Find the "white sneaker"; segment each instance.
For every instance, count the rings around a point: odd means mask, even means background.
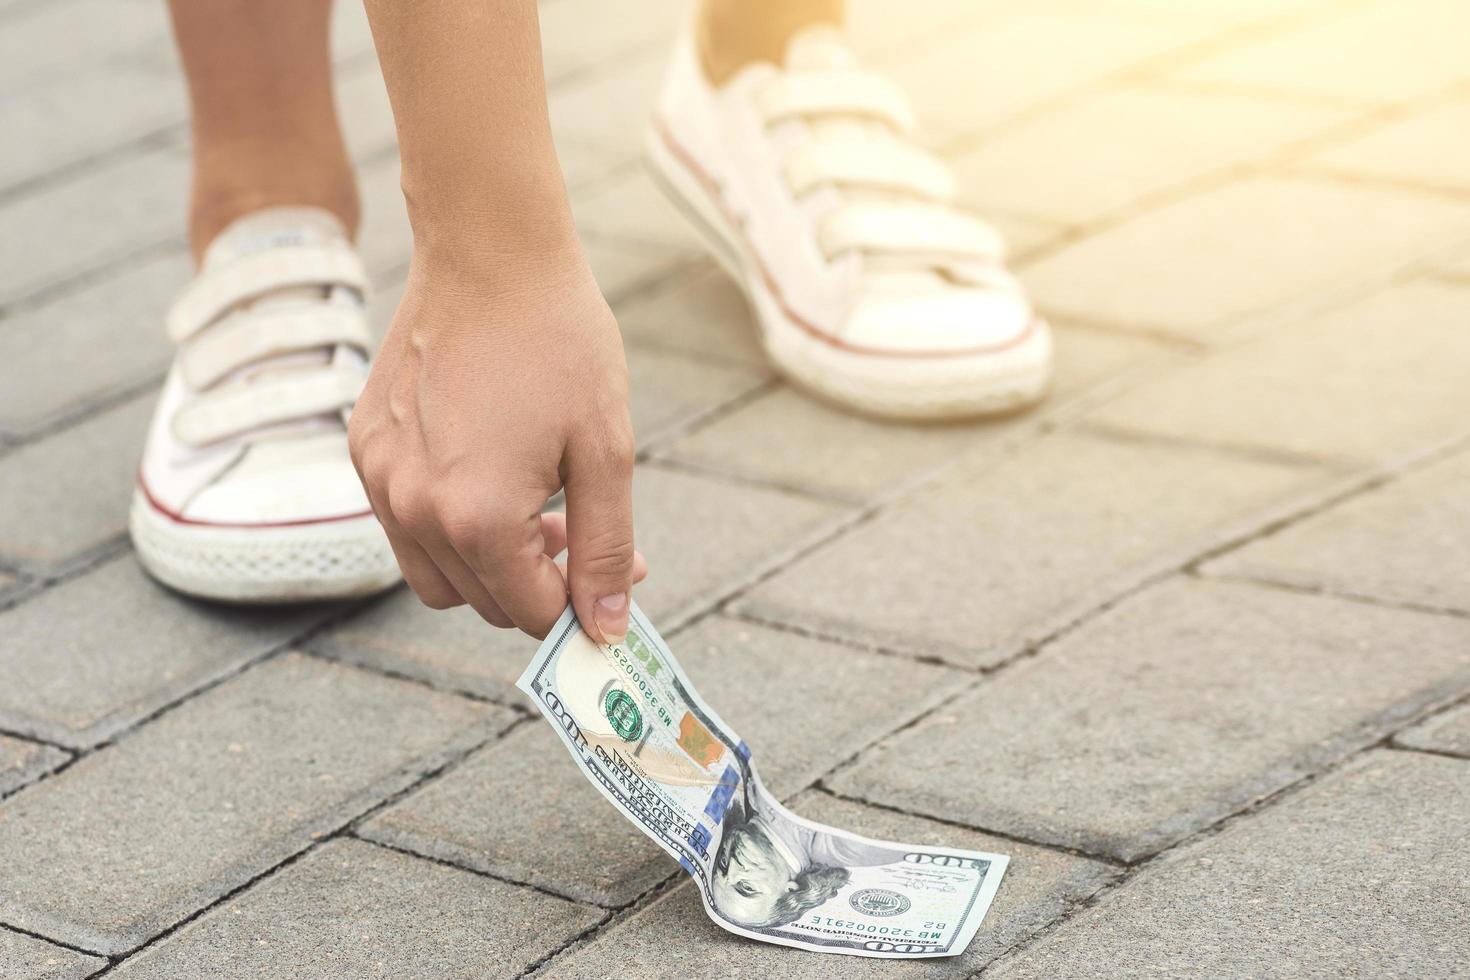
[[[149,432],[131,512],[131,533],[141,562],[157,579],[188,594],[229,601],[278,602],[364,595],[398,582],[399,572],[385,535],[372,513],[347,451],[346,418],[367,376],[372,339],[364,315],[365,272],[336,217],[312,208],[271,208],[232,223],[209,247],[199,273],[168,314],[168,331],[180,348],[160,397]]]
[[[707,81],[688,35],[678,45],[658,103],[648,142],[651,167],[703,234],[715,256],[744,288],[756,315],[765,349],[778,368],[804,387],[863,413],[906,418],[950,418],[1005,411],[1039,400],[1050,380],[1051,334],[1003,266],[1004,244],[994,229],[954,208],[955,180],[942,161],[908,141],[914,117],[904,95],[889,82],[861,69],[835,29],[809,28],[790,42],[785,65],[751,64],[717,89]]]

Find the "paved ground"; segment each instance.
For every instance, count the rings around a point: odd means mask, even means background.
[[[817,405],[774,380],[756,352],[743,303],[653,191],[637,161],[641,125],[679,9],[653,0],[548,0],[543,5],[554,114],[580,222],[628,340],[641,451],[638,534],[655,572],[640,595],[719,708],[761,752],[772,785],[800,811],[865,833],[1009,851],[1014,863],[982,932],[963,959],[910,966],[824,959],[749,943],[711,928],[673,867],[595,797],[511,685],[534,645],[458,613],[429,613],[402,591],[360,606],[237,612],[179,600],[141,576],[124,537],[126,503],[145,418],[168,356],[160,315],[184,277],[185,106],[156,0],[0,0],[0,674],[0,977],[879,976],[1470,976],[1470,128],[1470,8],[1460,0],[1042,0],[869,0],[857,6],[858,38],[912,90],[969,193],[1012,237],[1023,275],[1060,330],[1057,394],[1041,412],[991,425],[921,429],[870,425]],[[390,119],[361,12],[345,2],[339,24],[341,97],[368,207],[363,242],[388,317],[409,257]]]

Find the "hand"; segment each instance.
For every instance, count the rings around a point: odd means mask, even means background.
[[[375,513],[383,524],[408,584],[426,605],[438,609],[468,603],[488,622],[543,637],[566,606],[568,589],[581,624],[608,642],[620,642],[627,631],[629,589],[647,570],[634,548],[631,497],[634,442],[627,404],[628,380],[621,339],[614,319],[577,248],[574,260],[558,258],[542,267],[506,271],[511,261],[436,263],[417,255],[401,305],[349,422],[349,447]],[[549,498],[565,487],[567,516],[540,513]],[[494,269],[493,279],[466,274],[465,267]],[[562,569],[552,560],[566,546],[569,564]]]

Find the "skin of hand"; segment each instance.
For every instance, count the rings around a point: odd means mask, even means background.
[[[426,604],[437,609],[468,602],[487,622],[544,636],[566,605],[568,586],[580,622],[595,624],[606,642],[619,642],[626,632],[628,590],[647,570],[633,547],[631,490],[634,444],[627,404],[627,374],[618,327],[584,261],[565,270],[539,269],[490,284],[464,282],[454,271],[416,260],[401,306],[349,423],[349,444],[360,474],[409,584]],[[567,516],[540,513],[548,499],[565,487]],[[565,545],[569,553],[565,573],[552,561]]]
[[[543,637],[566,606],[568,590],[581,625],[606,642],[620,642],[627,631],[629,589],[645,570],[633,547],[631,489],[634,443],[629,417],[627,372],[618,327],[593,278],[573,223],[547,117],[535,0],[367,0],[366,5],[398,130],[404,195],[415,242],[406,293],[350,421],[348,446],[410,586],[431,607],[469,603],[488,621]],[[550,496],[565,488],[566,518],[540,513]],[[565,543],[568,557],[564,571],[553,560]]]

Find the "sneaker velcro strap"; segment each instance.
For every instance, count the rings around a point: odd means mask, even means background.
[[[354,367],[317,369],[296,374],[273,374],[253,382],[247,381],[220,391],[202,395],[179,408],[172,421],[173,434],[180,441],[193,446],[202,446],[267,425],[291,421],[350,408],[355,402],[365,381],[363,370]]]
[[[845,252],[858,251],[998,262],[1004,259],[1005,245],[999,233],[982,222],[961,212],[915,202],[890,204],[874,203],[853,204],[835,209],[822,223],[819,233],[820,247],[829,259]]]
[[[182,343],[235,306],[278,289],[303,286],[343,286],[366,292],[367,275],[360,259],[347,245],[285,245],[247,254],[198,276],[185,290],[167,316],[167,330],[174,343]]]
[[[756,103],[767,124],[794,117],[861,116],[881,119],[899,131],[908,132],[915,128],[916,120],[910,104],[902,91],[882,77],[855,68],[795,72],[774,78],[756,93]]]
[[[952,201],[957,193],[957,184],[950,170],[931,153],[891,138],[854,135],[814,140],[803,145],[791,154],[786,164],[786,176],[793,192],[798,196],[822,185],[872,188],[896,191],[939,202]]]
[[[312,303],[299,306],[280,306],[262,310],[246,310],[227,317],[191,339],[179,354],[183,376],[190,387],[197,391],[207,388],[238,368],[277,355],[323,347],[347,345],[368,353],[372,346],[371,332],[360,310],[345,306]]]

